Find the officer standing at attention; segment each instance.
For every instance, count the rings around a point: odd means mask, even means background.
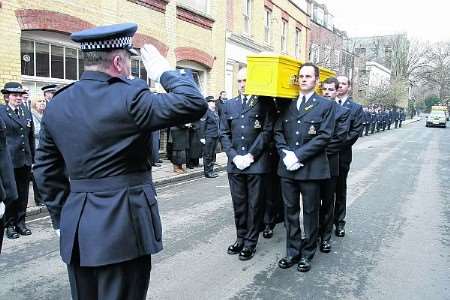
[[[326,147],[333,135],[335,120],[335,109],[331,101],[317,95],[314,91],[319,79],[319,69],[316,65],[309,63],[304,63],[300,69],[299,76],[301,92],[297,100],[293,101],[283,108],[280,115],[275,124],[274,135],[276,146],[281,159],[278,165],[278,174],[281,178],[281,188],[285,211],[285,224],[287,235],[286,251],[287,255],[278,262],[279,267],[285,269],[298,263],[297,271],[304,272],[310,271],[311,261],[317,248],[320,201],[320,181],[330,178],[329,164],[326,153]],[[303,211],[299,210],[302,202]]]
[[[337,182],[334,222],[336,228],[335,233],[336,236],[341,237],[345,236],[345,223],[347,192],[347,178],[352,158],[352,146],[358,139],[363,129],[363,111],[362,106],[354,102],[349,95],[351,88],[349,79],[345,76],[338,76],[339,85],[337,102],[346,108],[350,110],[348,135],[346,141],[342,144],[342,149],[339,154],[339,174]]]
[[[255,254],[260,228],[263,217],[263,207],[265,199],[265,176],[270,173],[269,144],[273,134],[273,101],[259,97],[245,94],[246,78],[246,69],[242,68],[238,73],[238,82],[239,96],[225,102],[222,107],[220,139],[228,158],[227,170],[233,204],[237,238],[234,244],[230,245],[227,251],[230,255],[239,254],[239,260],[250,260]]]
[[[132,38],[138,28],[133,22],[92,28],[71,34],[71,39],[81,44],[85,71],[79,81],[60,89],[49,104],[42,120],[39,146],[34,169],[38,186],[51,217],[53,226],[60,238],[60,251],[62,259],[68,266],[69,280],[73,299],[145,299],[149,284],[151,265],[151,255],[162,250],[161,225],[156,195],[151,176],[151,131],[196,121],[203,116],[207,108],[205,100],[193,82],[172,69],[166,59],[151,45],[145,45],[141,50],[141,57],[150,79],[160,83],[167,93],[157,94],[150,92],[145,81],[131,77],[131,55],[137,54],[132,45]]]
[[[14,170],[12,164],[11,158],[6,143],[6,126],[2,118],[0,116],[0,253],[1,253],[4,234],[4,222],[3,217],[5,213],[14,202],[18,197],[17,193],[16,184],[14,178]]]
[[[42,90],[44,95],[44,99],[45,99],[47,103],[51,101],[57,89],[57,85],[55,84],[51,84],[43,87],[40,89]]]
[[[11,157],[14,170],[14,176],[18,195],[18,199],[9,207],[4,217],[7,237],[11,239],[19,238],[20,235],[32,235],[31,230],[27,228],[25,224],[26,210],[28,202],[29,190],[31,175],[31,167],[34,161],[35,145],[33,119],[31,113],[22,102],[22,96],[25,92],[20,83],[14,82],[7,82],[1,92],[5,98],[6,105],[0,106],[0,116],[6,125],[6,137],[7,147]]]
[[[350,114],[350,110],[342,106],[337,104],[335,100],[337,95],[337,91],[339,87],[339,81],[333,77],[325,80],[322,85],[323,95],[331,101],[335,107],[335,127],[333,135],[326,149],[327,157],[329,162],[331,179],[322,180],[320,189],[321,201],[319,223],[319,233],[321,238],[320,251],[328,254],[331,250],[331,246],[330,241],[333,227],[334,215],[334,205],[337,179],[339,175],[339,153],[342,148],[342,144],[346,140],[349,127],[348,119]]]
[[[204,146],[203,160],[204,168],[204,174],[206,178],[215,178],[219,176],[213,171],[214,163],[214,157],[218,141],[219,135],[219,122],[220,122],[218,113],[215,111],[216,103],[214,97],[209,96],[206,98],[208,105],[208,109],[206,114],[202,119],[203,122],[201,123],[202,127],[200,133],[201,137],[200,141]]]

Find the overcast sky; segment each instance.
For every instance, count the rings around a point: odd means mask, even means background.
[[[328,8],[335,18],[335,25],[338,29],[346,31],[350,37],[380,35],[406,32],[409,38],[419,39],[423,41],[450,41],[450,1],[446,0],[425,0],[427,1],[407,0],[319,0],[318,3],[325,3]]]

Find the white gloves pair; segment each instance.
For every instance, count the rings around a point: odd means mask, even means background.
[[[5,204],[2,202],[0,202],[0,219],[2,218],[5,212]]]
[[[201,140],[200,138],[200,142],[204,145],[205,145],[206,141],[203,137]]]
[[[247,168],[254,162],[254,158],[252,154],[249,153],[245,155],[237,155],[233,158],[233,162],[239,170],[243,170]]]
[[[283,162],[288,170],[291,171],[295,171],[297,170],[304,165],[300,163],[297,157],[293,151],[288,151],[290,150],[283,149],[282,151],[284,152],[286,156],[283,158]]]
[[[173,70],[166,58],[164,58],[154,46],[149,44],[145,44],[141,50],[141,57],[149,78],[154,81],[159,82],[162,74],[167,71]]]

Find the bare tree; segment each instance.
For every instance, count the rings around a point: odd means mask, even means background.
[[[425,82],[437,89],[438,93],[440,99],[449,101],[450,97],[450,42],[440,42],[432,45],[426,55],[429,62],[423,75]]]

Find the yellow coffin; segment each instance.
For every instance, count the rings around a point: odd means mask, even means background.
[[[268,54],[258,54],[247,57],[247,72],[246,93],[251,95],[266,96],[284,98],[294,98],[298,97],[299,93],[298,75],[302,62],[292,57],[286,55]],[[330,77],[335,76],[335,72],[329,69],[319,67],[320,71],[320,82],[321,82]],[[318,86],[315,91],[320,94],[320,86]]]

